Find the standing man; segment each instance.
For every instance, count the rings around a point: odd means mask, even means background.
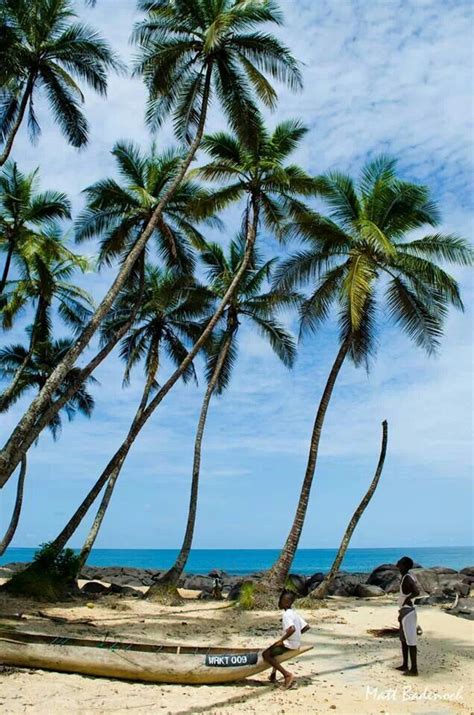
[[[398,602],[399,612],[400,633],[403,661],[402,665],[397,668],[407,676],[418,676],[417,659],[417,616],[413,601],[420,593],[415,579],[409,572],[413,565],[413,561],[410,557],[404,556],[398,561],[397,566],[401,574],[400,590]],[[408,666],[409,655],[411,667]]]

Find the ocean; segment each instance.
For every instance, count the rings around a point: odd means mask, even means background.
[[[348,549],[341,569],[350,572],[369,572],[383,563],[395,563],[402,555],[408,555],[424,567],[443,566],[459,569],[474,565],[474,547],[396,547],[388,548]],[[195,549],[191,553],[186,569],[187,573],[206,574],[215,569],[221,569],[232,575],[246,575],[269,568],[280,553],[277,549],[240,550]],[[167,568],[172,565],[179,550],[141,549],[93,549],[87,564],[93,566],[117,566],[159,570]],[[309,576],[317,571],[328,571],[336,554],[336,549],[299,549],[291,571]],[[26,548],[9,548],[0,559],[0,566],[9,562],[26,562],[32,559],[36,549]]]

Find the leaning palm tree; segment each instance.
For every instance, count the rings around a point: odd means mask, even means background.
[[[35,308],[33,322],[29,328],[29,347],[10,384],[0,396],[0,412],[6,410],[11,404],[24,371],[37,346],[51,339],[53,309],[63,321],[76,332],[80,331],[90,316],[93,303],[87,292],[70,281],[73,275],[79,270],[83,272],[88,268],[88,261],[83,257],[68,250],[57,227],[53,227],[46,233],[49,239],[31,244],[29,250],[24,246],[22,251],[24,262],[19,278],[8,281],[0,310],[0,320],[4,329],[11,329],[16,318],[29,307]],[[65,351],[59,353],[64,357]]]
[[[204,218],[235,202],[245,201],[245,208],[243,217],[244,233],[247,238],[244,254],[250,261],[249,246],[249,227],[253,237],[250,245],[253,251],[258,229],[261,224],[268,226],[277,237],[284,237],[288,232],[284,229],[290,218],[304,215],[305,207],[299,200],[299,196],[309,196],[314,190],[312,179],[296,166],[284,163],[288,156],[294,151],[306,131],[299,123],[289,122],[278,126],[272,135],[261,126],[258,141],[251,145],[239,143],[238,137],[222,134],[206,137],[204,144],[215,160],[197,173],[209,179],[227,179],[232,174],[232,185],[210,192],[208,196],[200,198],[198,211]],[[152,398],[133,424],[126,440],[111,458],[100,478],[54,543],[58,548],[62,548],[89,508],[110,476],[121,469],[131,446],[136,437],[178,378],[184,365],[189,366],[197,351],[196,347],[203,339],[207,340],[223,311],[219,309],[213,313],[201,335],[180,366]],[[244,257],[230,283],[234,291],[248,265]],[[221,152],[227,155],[232,148],[232,158],[227,169],[222,169]],[[26,445],[26,440],[15,454],[20,454]],[[229,287],[227,289],[225,303],[230,299]],[[28,439],[32,439],[33,430]],[[220,305],[225,304],[222,298]],[[249,210],[252,205],[255,210]]]
[[[100,326],[155,228],[164,208],[181,183],[199,147],[204,132],[209,104],[215,94],[233,127],[238,127],[242,138],[255,137],[255,129],[259,127],[256,98],[269,106],[275,105],[275,93],[265,74],[283,82],[295,89],[301,87],[301,75],[297,64],[288,50],[269,33],[253,31],[257,26],[282,23],[282,17],[274,0],[223,0],[217,3],[206,0],[141,2],[141,7],[148,12],[148,18],[136,29],[135,38],[140,45],[141,57],[136,71],[144,77],[150,96],[148,116],[150,122],[156,126],[172,113],[178,135],[190,139],[189,149],[173,181],[159,201],[150,220],[124,261],[116,277],[87,326],[64,361],[59,364],[42,392],[27,409],[0,453],[0,488],[5,484],[25,452],[29,434],[50,394],[62,381],[64,375],[84,350]],[[208,325],[183,362],[162,388],[160,400],[167,394],[202,348],[230,298],[249,260],[258,222],[255,207],[251,206],[255,219],[248,223],[248,251],[241,268]]]
[[[16,384],[14,393],[10,397],[10,404],[14,403],[31,390],[39,391],[42,387],[56,364],[70,348],[72,340],[67,338],[46,340],[36,345],[31,355],[29,348],[19,344],[10,345],[0,349],[0,379],[10,379],[16,375],[28,355],[26,367],[22,372],[21,378]],[[93,377],[89,377],[86,383],[82,384],[71,399],[64,405],[64,412],[70,422],[78,412],[87,417],[91,416],[95,402],[87,389],[87,383],[93,385],[96,381]],[[48,425],[54,439],[58,437],[62,424],[61,413],[55,415]],[[68,384],[76,379],[77,368],[73,368],[67,375],[63,384],[58,390],[56,397],[67,390]]]
[[[16,262],[19,270],[25,270],[28,255],[34,247],[44,246],[49,234],[42,234],[43,229],[49,228],[54,221],[70,218],[70,203],[65,193],[54,191],[39,191],[38,169],[28,174],[23,174],[18,168],[16,162],[8,162],[0,174],[0,250],[6,254],[5,261],[0,280],[0,296],[3,292],[13,263]]]
[[[92,89],[102,95],[107,93],[107,71],[121,66],[108,44],[99,34],[84,24],[75,21],[76,17],[71,0],[3,0],[0,18],[1,27],[0,32],[8,37],[8,74],[0,91],[0,139],[5,143],[0,158],[0,167],[6,162],[11,152],[16,135],[25,118],[28,114],[28,126],[33,140],[39,134],[40,128],[35,111],[35,102],[39,94],[45,94],[51,109],[54,119],[70,144],[78,148],[84,146],[88,139],[88,123],[80,108],[85,98],[76,80],[81,80]]]
[[[71,341],[66,339],[43,342],[36,346],[32,355],[29,348],[17,344],[4,347],[0,351],[0,379],[14,379],[21,369],[21,379],[16,381],[14,393],[10,395],[10,403],[14,402],[31,389],[40,390],[57,361],[63,357],[65,353],[70,347]],[[0,556],[4,553],[14,537],[22,508],[24,487],[26,475],[27,462],[26,454],[22,459],[14,507],[10,523],[0,543]],[[71,398],[64,403],[64,410],[70,422],[78,412],[85,416],[90,417],[94,407],[94,401],[87,389],[86,385],[95,383],[95,379],[91,377],[82,383]],[[56,440],[62,425],[61,416],[57,413],[48,426]],[[72,368],[59,392],[66,392],[69,384],[77,380],[79,371],[77,368]]]
[[[397,177],[395,160],[382,156],[366,164],[357,186],[348,175],[332,172],[318,179],[318,192],[331,208],[330,218],[317,215],[302,217],[296,230],[308,246],[281,263],[276,274],[276,285],[281,291],[298,285],[311,284],[311,293],[301,306],[301,333],[313,332],[328,317],[334,303],[339,307],[340,342],[338,352],[323,392],[314,423],[305,475],[294,520],[281,554],[262,582],[262,589],[280,587],[284,584],[298,546],[307,510],[324,420],[339,371],[348,356],[356,366],[367,363],[375,352],[378,322],[384,314],[403,330],[414,343],[431,355],[438,349],[443,332],[443,325],[449,306],[463,309],[458,285],[455,279],[438,265],[438,261],[459,265],[472,264],[473,253],[463,238],[437,233],[410,240],[410,232],[439,224],[439,212],[426,187],[403,181]],[[380,309],[382,295],[385,299],[384,313]]]
[[[134,310],[138,291],[141,295],[140,308],[135,318],[133,326],[122,342],[121,355],[125,363],[124,384],[128,383],[132,368],[143,361],[145,368],[145,381],[141,399],[127,434],[115,457],[101,474],[76,512],[54,543],[54,549],[60,542],[62,548],[80,523],[78,514],[83,516],[106,483],[108,484],[92,527],[81,551],[80,565],[85,563],[97,536],[126,456],[133,445],[140,430],[136,428],[156,387],[156,378],[163,355],[167,356],[172,364],[179,365],[187,354],[187,346],[195,332],[196,322],[208,313],[211,296],[191,278],[178,275],[149,265],[146,270],[144,291],[136,285],[123,290],[103,329],[103,338],[108,341],[110,335],[120,329],[123,323],[128,321],[128,314]],[[192,363],[182,376],[185,382],[195,375]]]
[[[84,190],[88,203],[76,222],[76,240],[80,242],[92,238],[100,238],[99,266],[103,264],[111,265],[114,260],[126,257],[150,220],[157,205],[174,179],[182,161],[182,152],[171,150],[158,154],[154,145],[146,156],[134,143],[118,142],[112,152],[116,160],[122,182],[110,178],[102,180]],[[168,269],[190,274],[194,268],[194,249],[203,249],[205,239],[196,226],[195,207],[208,194],[195,182],[184,180],[166,205],[153,232],[157,254]],[[216,227],[221,225],[214,216],[204,218],[206,225]]]
[[[288,367],[292,367],[295,357],[295,345],[292,337],[276,319],[277,310],[294,306],[299,297],[289,291],[262,291],[262,285],[270,278],[275,259],[263,263],[255,251],[251,263],[215,329],[208,351],[207,377],[208,385],[201,408],[195,440],[191,490],[186,529],[181,549],[174,564],[148,591],[147,597],[161,597],[163,590],[175,589],[186,565],[192,545],[196,518],[200,473],[202,443],[210,402],[213,396],[222,393],[228,385],[237,356],[237,338],[241,324],[248,322],[268,341],[276,355]],[[202,255],[207,271],[210,292],[218,299],[223,295],[242,261],[246,242],[240,237],[230,245],[228,258],[218,244],[210,244]]]
[[[379,459],[377,465],[374,476],[367,491],[354,512],[346,528],[338,550],[329,571],[325,576],[323,580],[311,594],[311,598],[317,598],[321,599],[325,597],[343,561],[351,540],[353,534],[360,520],[371,500],[379,483],[383,469],[387,450],[388,434],[388,425],[385,419],[382,424],[382,439]]]
[[[10,522],[4,535],[0,542],[0,556],[2,556],[10,544],[16,532],[22,508],[23,502],[24,487],[27,468],[27,459],[25,455],[22,459],[18,480],[15,501]]]

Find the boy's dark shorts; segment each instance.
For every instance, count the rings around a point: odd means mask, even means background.
[[[269,648],[269,653],[271,657],[274,657],[279,656],[291,650],[283,645],[274,645]]]

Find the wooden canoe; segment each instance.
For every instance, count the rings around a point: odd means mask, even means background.
[[[129,680],[185,684],[208,684],[237,681],[259,673],[269,667],[262,657],[262,650],[247,648],[204,647],[185,645],[161,645],[104,639],[94,639],[64,636],[57,636],[0,629],[0,663],[6,665],[49,670]],[[312,647],[303,647],[278,656],[277,660],[282,662],[308,651]]]

